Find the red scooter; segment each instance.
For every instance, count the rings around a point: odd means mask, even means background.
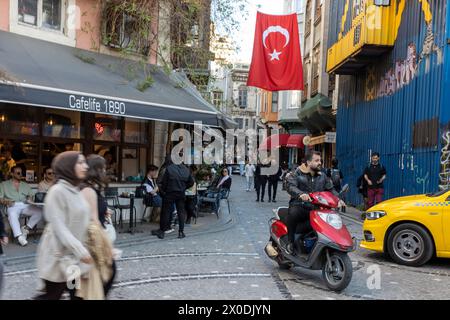
[[[283,207],[278,208],[275,213],[276,217],[269,220],[270,230],[270,239],[264,250],[267,255],[278,263],[281,269],[289,269],[295,266],[316,270],[322,270],[322,274],[328,288],[334,291],[340,292],[346,288],[351,281],[353,269],[348,253],[356,250],[356,243],[343,223],[338,211],[339,198],[327,191],[311,193],[309,197],[313,200],[307,204],[311,205],[310,220],[311,230],[305,234],[297,228],[293,254],[289,254],[286,248],[288,241],[286,222],[289,208]],[[345,185],[341,193],[348,191],[348,185]],[[300,236],[300,231],[304,234],[303,241]]]

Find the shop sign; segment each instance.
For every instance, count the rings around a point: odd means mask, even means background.
[[[336,143],[336,132],[326,132],[325,137],[325,143]]]
[[[69,107],[74,110],[90,112],[96,112],[114,115],[126,115],[126,104],[120,101],[98,98],[88,97],[76,95],[69,95]]]

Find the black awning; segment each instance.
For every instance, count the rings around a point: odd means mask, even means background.
[[[196,120],[210,126],[225,127],[223,117],[214,107],[192,91],[192,85],[174,72],[167,74],[159,67],[79,49],[0,31],[0,102],[20,104],[112,115],[135,118],[193,124]],[[145,79],[150,86],[143,90]]]

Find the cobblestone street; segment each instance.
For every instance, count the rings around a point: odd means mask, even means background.
[[[118,262],[118,277],[110,299],[249,299],[263,300],[270,299],[400,299],[447,299],[450,295],[450,261],[437,259],[420,268],[410,268],[397,265],[380,254],[375,254],[360,248],[351,254],[354,270],[353,278],[347,289],[340,294],[329,292],[322,280],[320,271],[310,271],[298,268],[287,271],[280,270],[276,264],[266,256],[263,249],[268,239],[268,221],[276,207],[287,205],[288,194],[279,187],[277,203],[255,203],[255,192],[245,192],[244,179],[235,174],[230,199],[231,211],[229,215],[224,202],[219,219],[209,214],[199,218],[197,223],[186,228],[186,239],[176,239],[176,232],[167,235],[163,241],[151,236],[148,227],[139,226],[135,235],[120,234],[116,245],[124,251],[122,257]],[[5,257],[5,283],[3,299],[28,299],[37,293],[38,282],[32,245],[25,250],[11,243]],[[355,237],[361,239],[361,224],[357,219],[356,211],[348,210],[343,220]],[[367,283],[374,270],[381,275],[380,289],[369,289]]]

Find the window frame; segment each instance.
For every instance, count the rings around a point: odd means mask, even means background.
[[[277,91],[273,91],[275,92],[272,92],[271,103],[271,111],[272,113],[276,113],[278,112],[279,102],[279,95]],[[276,110],[274,110],[274,106],[276,106]],[[276,97],[275,99],[273,98]]]
[[[248,106],[248,87],[243,85],[238,88],[238,106],[243,109],[246,109]],[[246,103],[243,103],[244,102]]]
[[[63,0],[59,0],[60,2],[60,26],[59,30],[57,29],[50,28],[43,26],[43,6],[44,0],[37,0],[37,7],[36,26],[25,22],[19,21],[19,0],[15,0],[13,4],[17,13],[17,24],[22,26],[34,28],[40,30],[58,33],[59,34],[64,34],[65,25],[66,17],[66,12],[65,8],[67,7],[67,3]]]

